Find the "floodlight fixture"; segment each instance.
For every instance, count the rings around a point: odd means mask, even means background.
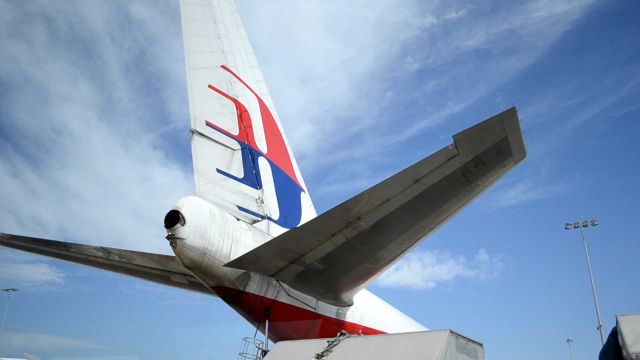
[[[1,290],[7,294],[7,298],[6,300],[2,318],[2,320],[0,323],[0,335],[1,337],[3,331],[9,306],[10,299],[11,295],[11,293],[20,291],[16,288],[5,288]]]
[[[598,220],[594,219],[587,221],[582,219],[573,223],[565,223],[565,229],[570,230],[571,228],[576,229],[580,229],[580,235],[583,242],[586,257],[588,268],[589,276],[591,284],[593,299],[595,307],[596,315],[598,324],[597,327],[601,340],[602,345],[604,345],[604,338],[603,329],[597,297],[592,271],[591,263],[590,259],[586,240],[584,234],[584,228],[589,227],[589,223],[593,227],[598,225]]]

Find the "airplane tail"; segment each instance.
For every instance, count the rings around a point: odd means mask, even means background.
[[[336,306],[351,306],[354,295],[444,223],[525,158],[526,150],[516,109],[511,108],[455,135],[453,143],[302,225],[277,237],[230,261],[225,266],[270,276],[304,293]]]
[[[234,3],[229,0],[220,1],[200,0],[181,0],[181,10],[191,124],[191,134],[192,152],[197,195],[224,208],[239,219],[250,223],[275,236],[303,223],[317,215],[295,159],[291,151]]]

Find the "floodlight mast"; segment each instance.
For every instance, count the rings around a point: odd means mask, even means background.
[[[8,310],[10,299],[11,293],[19,291],[19,289],[15,288],[4,288],[6,289],[2,289],[2,291],[7,293],[7,300],[6,300],[3,314],[2,321],[0,324],[0,338],[1,338],[4,328],[6,318]]]
[[[565,230],[580,229],[580,235],[583,242],[586,257],[591,285],[594,304],[595,306],[597,321],[598,322],[597,329],[599,333],[601,340],[602,345],[604,345],[603,325],[602,324],[599,307],[592,270],[591,263],[586,240],[584,234],[584,229],[590,226],[594,227],[598,225],[598,220],[594,219],[587,221],[582,219],[573,223],[565,223]]]
[[[566,341],[569,347],[570,359],[570,360],[574,360],[573,351],[571,344],[573,341],[573,339],[569,338],[568,337]]]

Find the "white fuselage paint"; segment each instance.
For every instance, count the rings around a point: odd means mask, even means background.
[[[271,236],[245,222],[239,220],[210,203],[196,196],[190,196],[181,199],[174,208],[183,214],[185,221],[184,226],[179,225],[167,230],[171,245],[179,261],[187,268],[204,284],[209,288],[224,287],[269,298],[311,311],[329,317],[361,325],[387,333],[394,333],[427,330],[426,328],[364,288],[354,296],[354,305],[345,308],[337,307],[323,302],[289,287],[268,276],[225,267],[223,265],[233,259],[270,240]]]

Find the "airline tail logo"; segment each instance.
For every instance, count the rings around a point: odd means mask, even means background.
[[[265,158],[271,167],[279,211],[278,219],[272,218],[237,205],[238,209],[259,218],[267,219],[285,228],[290,229],[297,226],[301,220],[301,195],[304,190],[295,172],[292,160],[281,132],[270,110],[258,94],[243,80],[239,76],[226,66],[222,64],[221,68],[235,78],[254,95],[258,103],[266,140],[267,149],[266,153],[261,151],[256,143],[250,114],[246,107],[239,100],[210,84],[208,85],[209,89],[232,102],[236,110],[239,133],[234,134],[208,121],[204,122],[207,126],[238,142],[242,152],[243,176],[237,177],[221,169],[216,169],[218,173],[257,190],[263,189],[261,174],[258,163],[259,156]]]

